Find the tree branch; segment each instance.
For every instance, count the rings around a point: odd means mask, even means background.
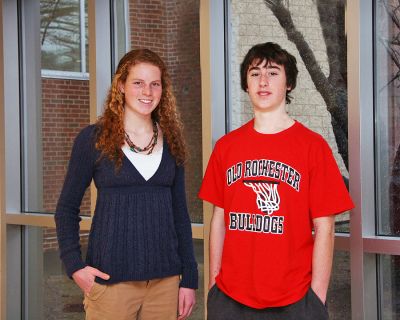
[[[264,0],[265,4],[273,13],[286,33],[289,40],[295,44],[316,88],[324,100],[328,111],[331,115],[331,120],[334,133],[339,152],[343,159],[346,168],[348,168],[348,145],[347,134],[348,130],[347,111],[347,92],[346,83],[340,73],[341,69],[336,66],[334,61],[332,66],[330,79],[335,79],[334,83],[331,83],[322,71],[317,61],[313,52],[301,32],[299,32],[294,24],[289,10],[283,5],[282,0]],[[334,37],[326,30],[324,35],[325,43],[330,42]],[[328,58],[331,59],[336,53],[336,49],[328,46]],[[321,24],[326,22],[321,16],[320,18]],[[329,26],[329,22],[326,24]]]
[[[56,0],[56,2],[54,6],[51,14],[45,27],[44,28],[43,34],[42,36],[41,45],[43,45],[45,40],[48,28],[51,23],[54,19],[55,15],[55,13],[59,4],[60,0]]]

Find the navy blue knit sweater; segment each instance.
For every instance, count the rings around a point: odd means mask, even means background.
[[[133,280],[140,281],[182,274],[180,287],[197,288],[198,284],[197,265],[194,256],[190,220],[187,210],[184,181],[184,167],[176,165],[175,160],[169,150],[168,145],[164,142],[162,158],[159,168],[151,178],[146,181],[128,159],[124,156],[121,168],[116,173],[114,163],[104,157],[99,161],[100,152],[95,148],[95,125],[91,125],[82,130],[75,140],[63,188],[57,205],[55,217],[61,258],[69,276],[87,265],[94,267],[110,275],[110,280],[95,279],[100,283],[114,283]],[[93,178],[97,189],[97,202],[90,233],[86,263],[82,260],[79,241],[79,209],[84,193]]]

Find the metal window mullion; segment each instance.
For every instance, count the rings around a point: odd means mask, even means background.
[[[90,79],[89,83],[90,101],[90,112],[91,122],[95,122],[97,118],[103,111],[103,103],[107,95],[112,78],[111,69],[111,45],[110,41],[111,37],[110,32],[110,0],[88,0],[88,9],[89,53],[89,61]]]
[[[3,54],[2,71],[7,77],[3,79],[3,86],[4,100],[0,107],[2,115],[4,134],[0,143],[4,149],[4,163],[0,162],[2,166],[1,179],[4,187],[2,195],[2,210],[6,210],[1,213],[3,219],[6,211],[21,211],[21,167],[20,158],[21,154],[20,133],[20,112],[19,107],[21,103],[20,96],[19,58],[20,54],[19,42],[20,38],[21,22],[22,13],[17,9],[21,2],[12,0],[3,0],[2,5],[2,21],[3,43]],[[1,269],[0,273],[4,273],[0,280],[1,293],[0,298],[0,319],[22,318],[22,308],[21,261],[21,232],[19,227],[12,228],[6,225],[6,219],[1,221],[0,242],[4,241],[1,247]],[[13,255],[5,255],[8,250]]]
[[[226,134],[234,129],[232,126],[232,91],[231,93],[232,88],[231,84],[232,78],[232,57],[230,45],[232,42],[232,34],[231,11],[231,0],[224,0],[224,39],[225,77],[225,128]]]
[[[89,80],[89,73],[78,72],[64,71],[42,69],[41,72],[41,77],[44,78],[63,79],[84,80]]]
[[[80,0],[80,42],[81,50],[80,49],[81,56],[81,71],[82,73],[86,73],[87,68],[86,63],[86,48],[85,27],[85,0]]]
[[[225,11],[223,1],[219,2],[210,1],[210,19],[211,27],[210,38],[211,58],[210,62],[211,68],[212,103],[211,107],[212,117],[212,137],[213,147],[217,140],[227,132],[226,125],[226,108],[220,107],[226,105],[225,95],[226,91],[226,82],[224,78],[226,77],[225,56],[225,23],[224,19]]]
[[[349,123],[348,121],[350,191],[356,206],[352,211],[350,224],[351,292],[352,320],[377,319],[377,301],[371,301],[371,296],[376,294],[376,260],[373,256],[364,254],[363,236],[374,236],[375,230],[375,198],[370,196],[374,193],[374,159],[373,102],[372,25],[372,0],[354,0],[347,2],[346,24],[348,41],[348,101]]]
[[[374,236],[376,237],[363,237],[363,244],[364,252],[368,253],[372,253],[382,255],[400,255],[400,238],[396,237]]]
[[[131,32],[130,27],[129,5],[129,1],[127,0],[125,0],[124,5],[124,13],[125,31],[125,50],[128,52],[131,48],[130,36]]]

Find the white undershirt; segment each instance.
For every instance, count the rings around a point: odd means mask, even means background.
[[[162,157],[163,149],[162,147],[156,151],[148,155],[144,154],[137,153],[130,150],[129,146],[123,145],[122,150],[126,156],[146,181],[150,179],[154,175],[158,168],[161,162]]]

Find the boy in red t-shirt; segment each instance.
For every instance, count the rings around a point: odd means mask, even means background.
[[[334,215],[353,208],[353,204],[329,147],[323,138],[293,119],[286,113],[285,105],[291,101],[289,94],[295,87],[298,72],[295,58],[276,43],[257,44],[249,50],[241,65],[241,87],[248,93],[254,112],[254,119],[221,138],[216,144],[208,164],[199,197],[214,204],[210,235],[210,277],[208,301],[208,320],[237,319],[314,319],[327,319],[326,298],[332,264],[334,237]],[[311,236],[314,228],[315,239]]]

